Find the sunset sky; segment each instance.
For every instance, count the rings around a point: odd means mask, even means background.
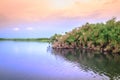
[[[117,17],[118,21],[120,18],[120,0],[1,0],[0,3],[0,37],[15,38],[21,38],[23,37],[27,38],[35,37],[33,38],[42,37],[49,37],[55,33],[64,33],[65,31],[69,31],[74,28],[77,27],[78,27],[87,22],[91,22],[94,23],[99,22],[103,22],[113,17]]]

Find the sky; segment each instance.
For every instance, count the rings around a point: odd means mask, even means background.
[[[119,21],[120,17],[120,0],[0,0],[0,37],[3,38],[30,38],[49,37],[56,33],[65,33],[63,32],[69,31],[76,27],[80,27],[83,24],[87,22],[95,23],[98,22],[104,22],[107,20],[113,18],[111,17],[116,17]]]

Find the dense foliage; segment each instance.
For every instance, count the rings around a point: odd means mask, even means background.
[[[116,18],[111,18],[113,19],[109,20],[105,23],[101,23],[91,24],[87,23],[81,27],[76,28],[69,32],[66,32],[65,35],[59,35],[55,34],[55,35],[51,37],[51,39],[53,43],[53,48],[86,48],[95,50],[104,51],[115,53],[120,53],[120,21],[116,21]]]

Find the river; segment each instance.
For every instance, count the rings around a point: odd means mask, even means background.
[[[89,51],[85,50],[61,49],[52,49],[50,48],[48,43],[36,42],[23,42],[5,41],[1,41],[0,44],[0,80],[116,80],[120,79],[120,66],[119,68],[120,62],[120,56],[116,54],[105,54],[97,52]]]

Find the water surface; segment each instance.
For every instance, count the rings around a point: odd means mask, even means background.
[[[106,80],[119,79],[120,71],[119,64],[120,66],[120,59],[119,55],[115,55],[101,54],[93,52],[88,52],[84,50],[63,49],[52,49],[50,48],[48,43],[32,42],[19,42],[5,41],[1,41],[0,44],[0,80]]]

